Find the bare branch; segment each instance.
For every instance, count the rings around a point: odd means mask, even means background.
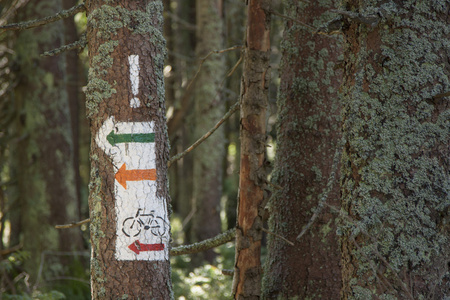
[[[289,244],[289,245],[294,246],[294,243],[290,241],[282,236],[268,230],[263,227],[261,227],[261,230],[278,238],[284,241]]]
[[[234,228],[233,228],[212,238],[196,243],[189,245],[181,246],[174,248],[170,249],[170,256],[177,256],[185,254],[191,254],[200,252],[208,250],[226,243],[231,241],[235,238],[236,232]]]
[[[218,50],[214,50],[210,52],[204,57],[201,59],[200,64],[198,68],[196,73],[193,78],[190,82],[187,88],[188,90],[190,87],[196,79],[198,75],[199,74],[203,64],[206,60],[210,56],[213,54],[219,54],[238,49],[242,49],[243,47],[244,46],[237,45],[226,49]]]
[[[233,276],[234,274],[234,270],[227,269],[223,269],[222,272],[223,275],[229,276]]]
[[[203,142],[205,140],[218,129],[221,125],[223,123],[236,111],[239,109],[239,102],[236,102],[230,109],[214,127],[204,135],[188,148],[184,151],[172,157],[168,162],[168,167],[169,167],[176,161],[182,158],[188,153],[190,152]]]
[[[332,189],[335,181],[336,172],[340,157],[341,149],[344,143],[343,142],[343,137],[338,144],[335,153],[333,161],[332,169],[326,186],[322,196],[314,213],[307,225],[305,226],[295,240],[299,241],[303,235],[307,232],[312,225],[320,214],[328,198],[328,195]]]
[[[203,64],[206,59],[213,54],[223,53],[234,50],[242,48],[242,46],[234,46],[229,48],[220,50],[216,50],[212,51],[207,55],[203,58],[202,58],[199,66],[195,74],[188,84],[184,92],[184,94],[180,101],[181,105],[180,109],[176,109],[173,115],[168,122],[168,128],[169,132],[174,133],[179,127],[181,123],[183,117],[189,108],[190,98],[193,91],[193,86],[201,70]],[[240,63],[242,59],[242,57],[226,76],[231,76],[231,75]]]
[[[7,249],[0,250],[0,256],[5,256],[11,253],[15,252],[19,250],[23,247],[23,244],[21,243],[17,245]]]
[[[62,225],[56,225],[55,228],[58,229],[64,229],[77,227],[90,222],[90,220],[89,218],[78,222]]]
[[[77,49],[80,51],[85,48],[87,44],[86,33],[83,33],[80,37],[80,39],[71,44],[65,45],[53,50],[47,51],[40,55],[43,57],[50,56],[52,56],[57,55],[63,52],[68,51],[75,49]]]
[[[78,5],[67,10],[63,10],[56,14],[55,15],[39,19],[18,23],[9,24],[1,26],[0,27],[3,31],[10,30],[21,30],[38,27],[44,25],[72,16],[78,13],[87,10],[83,2],[82,4]]]
[[[197,27],[196,25],[188,22],[184,20],[175,14],[170,12],[164,12],[165,16],[169,17],[175,22],[180,24],[186,29],[191,31],[195,31]]]
[[[0,26],[4,25],[11,16],[14,15],[17,10],[21,7],[25,5],[29,0],[14,0],[13,2],[6,11],[5,13],[0,16]]]
[[[231,69],[227,74],[227,77],[230,77],[234,72],[243,60],[243,57],[241,52],[241,55],[238,61],[237,62]]]

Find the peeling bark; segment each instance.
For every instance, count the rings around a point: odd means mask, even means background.
[[[248,7],[247,42],[244,52],[244,67],[241,85],[241,136],[240,187],[238,205],[238,222],[236,232],[236,256],[233,289],[235,299],[259,299],[261,294],[261,265],[260,256],[262,232],[262,214],[263,190],[266,175],[263,167],[266,138],[266,112],[268,99],[270,42],[269,38],[270,26],[270,1],[249,0]]]

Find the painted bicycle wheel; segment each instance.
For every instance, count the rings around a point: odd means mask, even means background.
[[[165,234],[166,230],[166,222],[160,217],[156,217],[151,220],[150,230],[152,234],[156,236],[161,237]]]
[[[125,235],[129,237],[135,237],[140,234],[142,225],[140,223],[137,219],[133,217],[129,217],[124,220],[122,230]]]

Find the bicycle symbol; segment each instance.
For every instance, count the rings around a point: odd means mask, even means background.
[[[155,211],[151,210],[149,214],[143,214],[143,209],[138,209],[135,217],[130,217],[126,218],[123,222],[123,226],[122,230],[124,234],[128,237],[135,237],[139,235],[142,230],[149,230],[155,236],[162,237],[166,232],[168,225],[166,221],[161,217],[154,215]]]

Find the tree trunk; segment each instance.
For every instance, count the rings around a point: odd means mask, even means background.
[[[274,191],[269,203],[269,230],[295,243],[293,247],[279,238],[268,235],[268,253],[265,264],[263,286],[263,299],[339,299],[339,292],[341,287],[339,262],[340,258],[336,231],[335,216],[322,206],[324,202],[339,207],[339,191],[338,176],[333,176],[337,169],[337,162],[333,166],[333,161],[340,137],[340,104],[337,96],[342,73],[336,69],[337,60],[340,53],[340,45],[337,38],[315,34],[310,30],[291,21],[287,21],[282,42],[282,59],[280,73],[281,80],[278,98],[277,146],[272,182],[282,189]],[[330,19],[330,15],[325,13],[333,6],[333,0],[307,5],[301,2],[291,0],[286,2],[285,12],[291,17],[306,24],[323,23]],[[317,214],[317,219],[303,236],[297,240],[297,236],[310,221]],[[327,184],[330,179],[334,182],[333,188],[327,192]]]
[[[448,274],[450,251],[449,209],[450,205],[450,179],[449,175],[450,139],[449,106],[450,74],[448,48],[450,38],[448,14],[450,7],[449,1],[344,1],[348,17],[344,17],[345,53],[345,77],[342,91],[344,96],[343,119],[343,132],[346,142],[343,155],[342,202],[342,252],[343,282],[342,299],[443,299],[450,296],[450,279]]]
[[[163,7],[161,1],[115,1],[113,6],[109,5],[111,1],[92,0],[87,2],[89,55],[90,66],[87,90],[87,105],[92,135],[91,152],[91,175],[89,204],[90,208],[92,253],[91,264],[91,286],[93,299],[167,299],[172,298],[169,260],[168,256],[170,235],[168,204],[167,162],[169,150],[165,119],[165,111],[163,69],[165,53],[165,43],[162,32],[162,15]]]
[[[269,37],[270,27],[270,0],[249,0],[248,5],[248,17],[246,46],[244,52],[244,66],[241,87],[241,151],[239,196],[238,205],[238,222],[236,232],[236,250],[235,269],[233,283],[233,291],[235,299],[259,299],[261,294],[261,265],[260,256],[262,232],[262,215],[263,191],[266,175],[263,169],[266,139],[266,111],[268,100],[268,89],[270,78],[269,72],[270,41]]]
[[[193,233],[195,242],[211,238],[221,232],[220,208],[220,201],[222,194],[223,165],[225,156],[224,128],[220,127],[204,142],[193,152],[194,157],[193,172],[193,205],[195,209],[195,214],[193,218]],[[211,56],[203,62],[202,68],[199,73],[195,84],[194,103],[195,139],[199,138],[211,129],[225,113],[225,104],[219,91],[221,82],[224,77],[225,64],[222,56],[217,54]],[[223,49],[222,0],[211,1],[207,0],[196,0],[196,17],[197,31],[196,56],[201,59],[207,56],[211,51]],[[207,262],[212,263],[217,254],[211,249],[200,254]]]
[[[80,91],[82,86],[79,74],[80,61],[76,51],[69,51],[65,53],[66,57],[66,72],[67,76],[66,85],[68,99],[70,110],[70,117],[73,140],[73,158],[74,180],[74,184],[76,195],[78,218],[80,220],[82,219],[81,212],[82,208],[81,189],[80,162],[80,126],[85,124],[80,124],[79,119],[80,114],[79,110],[80,102]],[[64,19],[64,26],[65,30],[64,39],[64,44],[71,43],[79,38],[76,28],[74,18],[70,18]],[[66,0],[61,2],[64,10],[69,9],[77,4],[77,0]]]
[[[71,119],[66,87],[65,55],[42,58],[38,56],[43,52],[57,47],[64,43],[64,27],[59,24],[53,23],[44,28],[24,31],[18,35],[15,47],[15,60],[18,64],[16,77],[20,79],[15,90],[15,103],[19,114],[15,124],[18,136],[22,137],[11,152],[14,157],[13,168],[17,170],[17,194],[19,202],[16,207],[20,207],[20,233],[23,237],[23,249],[30,252],[30,259],[26,261],[24,267],[33,279],[37,274],[42,252],[46,250],[60,250],[67,251],[79,249],[81,245],[81,235],[79,229],[55,230],[54,225],[77,220],[79,216],[74,182],[75,176],[73,161],[74,150],[73,137],[70,123]],[[49,0],[41,0],[28,3],[18,14],[20,20],[34,19],[54,14],[62,10],[61,1]]]

